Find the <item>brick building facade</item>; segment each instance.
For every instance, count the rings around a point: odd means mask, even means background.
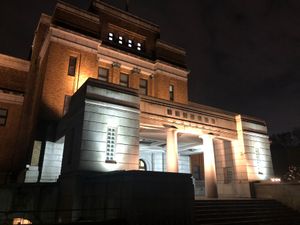
[[[160,29],[157,25],[99,1],[94,0],[87,11],[62,2],[58,2],[52,15],[42,15],[38,24],[33,42],[31,58],[27,61],[0,54],[0,165],[1,183],[18,182],[56,182],[59,176],[77,171],[105,172],[119,170],[143,170],[164,172],[191,173],[194,177],[195,195],[211,197],[223,196],[232,197],[250,197],[249,182],[268,179],[273,173],[266,123],[259,119],[195,103],[189,101],[187,84],[189,73],[185,63],[185,50],[160,40]]]

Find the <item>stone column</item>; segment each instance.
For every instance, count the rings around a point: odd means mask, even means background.
[[[215,165],[214,147],[213,144],[213,137],[209,135],[205,135],[201,138],[203,138],[204,159],[205,183],[205,196],[213,198],[214,197],[218,197],[217,190],[216,172]]]
[[[178,157],[177,138],[177,132],[175,128],[168,128],[167,131],[167,137],[166,154],[167,172],[178,172]]]
[[[112,72],[110,77],[109,75],[109,82],[111,82],[115,84],[119,84],[120,80],[120,68],[121,64],[117,62],[113,62],[112,65]]]

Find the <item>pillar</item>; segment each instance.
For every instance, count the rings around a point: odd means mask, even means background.
[[[175,128],[168,128],[167,131],[167,139],[166,154],[167,172],[178,172],[178,157],[177,138],[177,132]]]
[[[135,67],[134,67],[131,72],[132,75],[129,78],[129,85],[130,87],[135,89],[139,89],[139,85],[140,79],[139,81],[140,75],[141,70],[139,68]]]
[[[112,71],[110,76],[109,77],[109,82],[111,82],[115,84],[119,84],[120,76],[120,70],[121,64],[117,62],[113,62],[112,65]]]
[[[205,175],[205,196],[211,198],[218,197],[217,190],[216,172],[215,165],[214,149],[213,142],[213,137],[209,135],[206,135],[201,138],[203,138],[204,158],[204,163],[205,169],[204,167]]]

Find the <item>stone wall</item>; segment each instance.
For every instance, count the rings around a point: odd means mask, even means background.
[[[295,183],[295,184],[282,183],[278,184],[270,183],[254,183],[255,194],[257,198],[269,198],[277,200],[286,205],[300,212],[300,184]]]
[[[126,172],[112,172],[99,175],[81,176],[84,175],[64,177],[61,183],[61,193],[66,193],[60,198],[64,208],[81,208],[81,212],[75,211],[71,214],[62,211],[58,217],[63,222],[68,222],[80,219],[86,221],[98,221],[120,219],[129,224],[179,224],[183,225],[192,223],[192,206],[194,194],[191,176],[186,174],[134,171],[128,171]]]
[[[21,185],[8,185],[0,187],[0,224],[12,224],[13,218],[24,218],[29,220],[34,223],[54,223],[57,204],[58,189],[56,184],[23,184]]]
[[[85,108],[83,128],[80,164],[80,169],[85,170],[99,171],[126,170],[138,169],[139,149],[139,115],[138,111],[130,110],[129,108],[107,103],[99,102],[90,103],[86,103]],[[114,153],[114,162],[107,163],[107,141],[108,129],[111,127],[116,129],[116,141]]]
[[[250,188],[249,183],[247,177],[247,172],[246,163],[245,159],[241,158],[240,150],[234,145],[237,144],[233,141],[230,141],[218,139],[214,139],[214,148],[216,165],[217,185],[218,192],[218,196],[222,198],[243,197],[250,197]]]
[[[57,142],[53,142],[47,141],[46,144],[43,159],[42,165],[40,182],[56,182],[61,172],[62,158],[63,157],[64,143],[65,138],[63,137],[56,141]]]

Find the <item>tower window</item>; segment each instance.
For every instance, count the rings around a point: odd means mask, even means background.
[[[77,59],[76,57],[70,56],[69,59],[68,71],[68,75],[73,76],[75,76],[76,69]]]
[[[5,126],[6,124],[6,122],[8,114],[8,110],[6,109],[0,108],[0,126]]]
[[[114,127],[108,127],[107,130],[107,138],[106,155],[106,162],[114,162],[115,156],[116,139],[117,129]]]
[[[98,70],[98,78],[99,80],[107,82],[108,80],[109,73],[109,69],[103,68],[104,67],[99,67]]]
[[[140,51],[141,51],[141,43],[137,43],[137,50]]]
[[[128,47],[130,47],[131,49],[132,45],[132,40],[129,39],[128,42]]]
[[[174,85],[169,85],[169,97],[171,101],[174,101]]]
[[[109,41],[113,41],[114,35],[113,33],[109,32],[108,37]]]
[[[139,90],[140,94],[147,95],[148,83],[149,82],[145,79],[140,79],[140,81]]]
[[[118,42],[119,44],[123,44],[123,37],[121,36],[119,36],[119,41]]]
[[[126,87],[130,86],[128,85],[129,83],[129,76],[126,74],[121,73],[120,76],[120,85]]]

